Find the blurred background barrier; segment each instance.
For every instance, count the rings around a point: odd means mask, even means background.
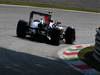
[[[95,42],[95,46],[93,55],[96,60],[100,62],[100,28],[97,28],[96,30],[97,34],[96,32]]]
[[[11,1],[24,2],[36,3],[41,4],[46,4],[50,5],[59,6],[67,8],[79,8],[81,11],[81,9],[85,10],[83,9],[92,10],[100,10],[100,0],[0,0],[1,1]]]

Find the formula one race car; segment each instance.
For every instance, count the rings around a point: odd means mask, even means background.
[[[27,36],[25,35],[30,35],[32,39],[36,39],[45,41],[49,41],[53,43],[54,44],[55,44],[59,45],[60,41],[61,40],[65,40],[66,43],[70,43],[70,44],[74,42],[75,40],[75,29],[71,28],[72,27],[67,27],[65,31],[64,32],[64,28],[60,26],[58,26],[62,23],[60,22],[55,22],[55,24],[51,18],[51,16],[50,11],[48,14],[44,13],[36,12],[37,11],[33,11],[30,13],[29,22],[27,22],[23,20],[19,20],[17,26],[16,32],[17,36],[23,38]],[[39,15],[41,17],[38,17]],[[36,16],[37,14],[38,16]]]

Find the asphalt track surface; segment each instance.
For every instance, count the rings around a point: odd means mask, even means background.
[[[4,6],[0,5],[0,74],[3,75],[82,75],[82,74],[73,69],[68,65],[63,63],[64,62],[60,60],[57,55],[57,52],[64,47],[66,47],[70,45],[66,44],[63,43],[58,46],[56,46],[48,44],[35,41],[31,41],[28,39],[21,39],[16,37],[16,25],[19,19],[23,19],[27,21],[28,21],[30,11],[34,10],[42,12],[52,11],[53,13],[53,19],[56,20],[60,21],[62,22],[62,26],[67,27],[68,25],[73,26],[76,28],[76,40],[75,44],[94,43],[96,31],[95,30],[100,24],[100,14],[94,13],[81,12],[71,11],[56,9],[33,7],[20,7]]]

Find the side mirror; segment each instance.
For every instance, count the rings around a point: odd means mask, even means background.
[[[51,14],[53,13],[49,11],[48,14],[52,15]]]

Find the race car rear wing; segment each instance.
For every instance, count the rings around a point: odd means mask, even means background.
[[[49,20],[51,20],[51,16],[49,11],[49,14],[39,12],[33,11],[30,12],[29,23],[29,27],[31,24],[31,22],[34,15],[47,16],[49,17]]]

